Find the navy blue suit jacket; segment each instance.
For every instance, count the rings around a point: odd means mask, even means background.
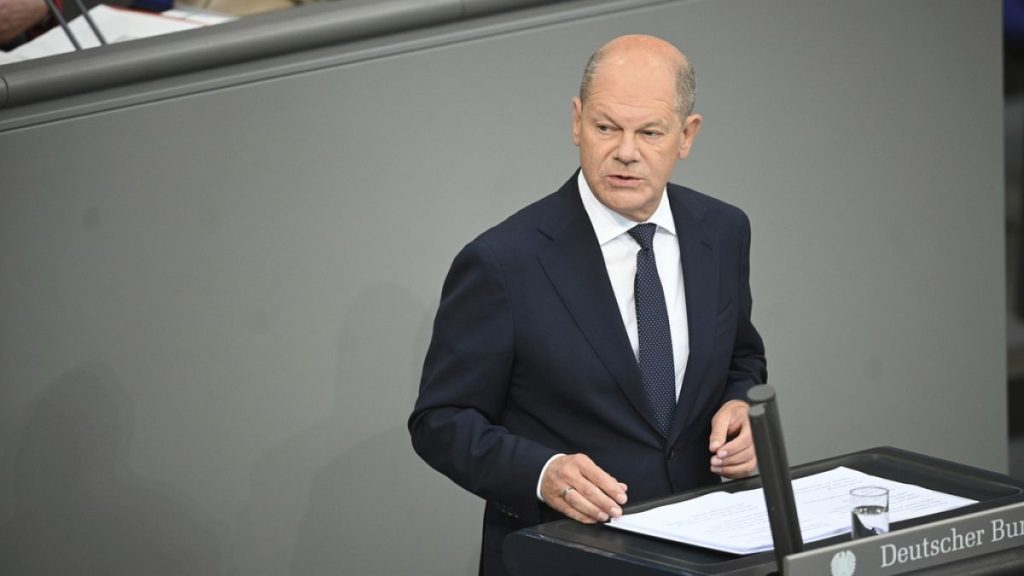
[[[419,397],[408,423],[415,450],[425,461],[467,490],[487,500],[480,573],[503,574],[500,550],[505,533],[561,516],[536,499],[536,486],[544,463],[556,453],[585,453],[616,479],[627,484],[629,500],[634,503],[713,483],[718,478],[709,471],[710,419],[727,399],[744,399],[747,389],[767,380],[763,344],[750,319],[749,256],[750,231],[748,218],[739,209],[687,188],[668,184],[668,196],[679,237],[689,329],[690,352],[671,433],[667,438],[660,434],[643,392],[640,372],[618,309],[598,242],[582,203],[575,175],[558,191],[529,206],[467,244],[456,257],[445,282],[422,375]]]

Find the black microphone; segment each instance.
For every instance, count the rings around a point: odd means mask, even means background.
[[[749,416],[762,483],[773,540],[777,566],[781,570],[784,557],[802,551],[803,543],[791,480],[788,461],[776,401],[774,388],[769,385],[756,385],[748,391],[748,399],[751,404]]]

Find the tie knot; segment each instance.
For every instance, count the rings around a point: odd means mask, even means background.
[[[655,223],[646,223],[635,226],[627,232],[640,244],[642,249],[651,250],[652,248],[653,239],[657,226]]]

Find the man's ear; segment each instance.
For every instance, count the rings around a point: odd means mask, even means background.
[[[578,96],[572,98],[572,137],[575,145],[579,146],[580,142],[580,138],[582,121],[582,102]]]
[[[688,115],[683,123],[682,136],[678,157],[680,159],[685,159],[689,154],[692,148],[695,139],[700,130],[702,120],[702,116],[698,114]]]

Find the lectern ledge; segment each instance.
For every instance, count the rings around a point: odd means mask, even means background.
[[[761,475],[628,506],[625,513],[634,513],[720,491],[733,492],[764,488],[771,520],[772,534],[778,551],[746,555],[734,555],[595,525],[585,525],[566,519],[521,530],[509,535],[504,544],[506,565],[516,576],[616,576],[620,575],[745,576],[861,576],[909,574],[986,576],[1024,574],[1024,482],[993,472],[895,448],[880,447],[788,468],[772,389],[757,387],[751,406],[752,424],[778,441],[755,439]],[[853,541],[848,534],[805,545],[800,541],[790,480],[830,470],[842,466],[899,482],[912,484],[978,501],[966,507],[891,524],[891,533]]]

